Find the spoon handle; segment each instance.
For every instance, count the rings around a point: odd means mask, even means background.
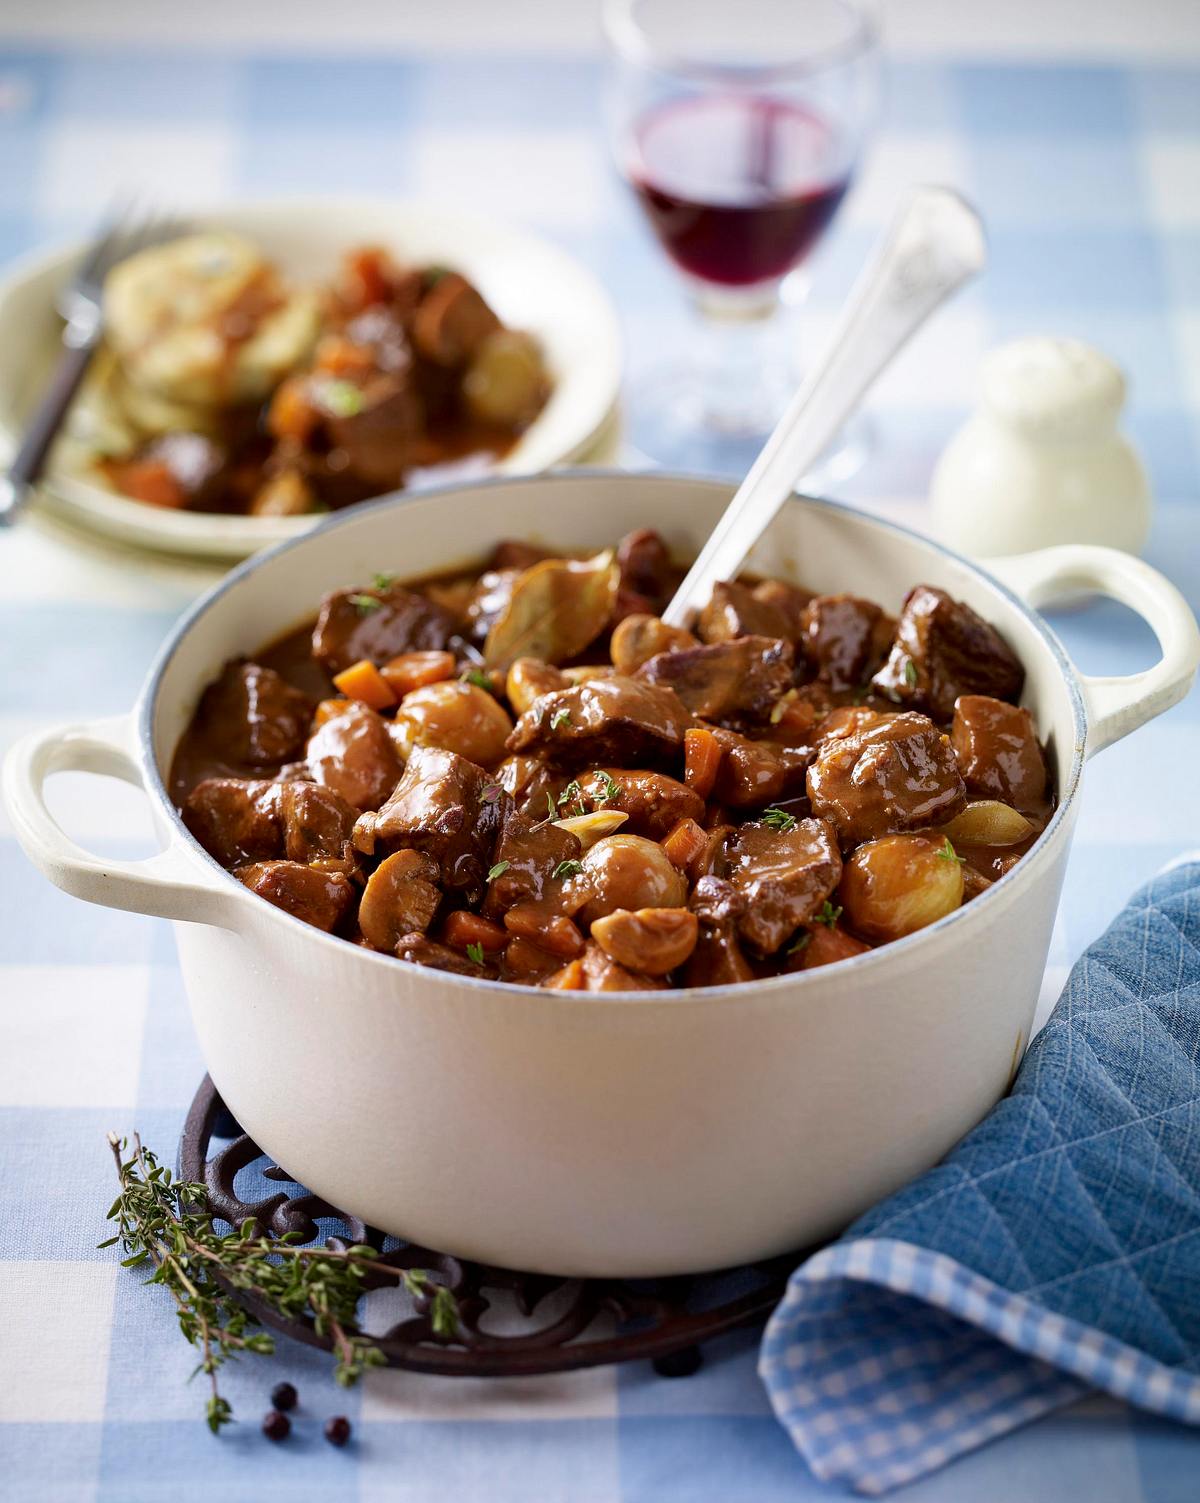
[[[984,267],[987,254],[982,224],[975,210],[957,193],[941,186],[917,188],[899,214],[879,251],[859,276],[823,356],[809,372],[662,617],[668,624],[687,627],[710,595],[714,582],[736,578],[746,557],[803,474],[811,467],[880,373],[909,338],[947,297]]]

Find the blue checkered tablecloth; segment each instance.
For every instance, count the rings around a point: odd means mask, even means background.
[[[348,1397],[331,1386],[324,1357],[286,1346],[275,1362],[230,1369],[226,1388],[244,1423],[215,1441],[198,1419],[202,1395],[184,1382],[193,1362],[162,1299],[96,1247],[112,1185],[105,1130],[137,1128],[169,1157],[201,1071],[167,926],[71,902],[32,873],[0,821],[0,1499],[60,1503],[354,1496],[366,1503],[787,1503],[836,1495],[812,1478],[773,1416],[755,1372],[755,1335],[715,1342],[699,1375],[667,1382],[643,1367],[486,1384],[377,1372]],[[986,66],[904,62],[892,70],[887,129],[815,268],[808,328],[825,329],[862,258],[908,181],[941,179],[965,188],[987,215],[993,263],[985,279],[926,331],[888,375],[873,402],[879,453],[846,494],[918,522],[931,462],[961,416],[983,350],[1018,331],[1065,331],[1096,341],[1132,376],[1131,430],[1146,453],[1160,507],[1148,555],[1200,605],[1200,71],[1179,67]],[[608,168],[598,116],[599,63],[590,56],[271,59],[210,53],[0,49],[0,259],[89,226],[116,186],[137,182],[177,204],[301,190],[434,195],[505,215],[553,237],[596,269],[620,303],[633,376],[687,332],[677,288]],[[126,710],[165,631],[207,577],[202,570],[137,562],[34,521],[0,541],[0,744],[41,723]],[[1200,699],[1196,695],[1093,765],[1047,976],[1046,998],[1137,886],[1180,849],[1200,844],[1200,804],[1189,776],[1200,755]],[[1200,1496],[1200,1443],[1194,1433],[1093,1399],[1009,1436],[906,1492],[912,1503],[1144,1503],[1182,1503]],[[61,778],[54,803],[71,831],[106,853],[144,853],[149,827],[136,793]],[[1151,636],[1117,607],[1100,607],[1055,621],[1086,672],[1129,672],[1152,660]],[[287,1375],[301,1388],[303,1412],[286,1446],[270,1447],[256,1430],[271,1382]],[[340,1453],[320,1440],[319,1421],[342,1410],[356,1423],[356,1441]]]

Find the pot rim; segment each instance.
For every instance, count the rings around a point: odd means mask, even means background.
[[[563,471],[546,471],[526,476],[496,475],[408,494],[400,492],[356,505],[330,517],[302,535],[281,542],[244,560],[194,602],[171,629],[149,670],[133,711],[143,784],[169,822],[173,838],[215,871],[234,896],[267,909],[275,920],[356,960],[426,972],[430,968],[349,943],[257,898],[203,848],[187,828],[172,801],[154,752],[153,726],[162,679],[180,644],[196,624],[228,591],[268,563],[297,548],[319,545],[327,533],[365,516],[467,491],[531,484],[568,485],[577,480],[663,481],[725,490],[736,483],[725,477],[664,470],[641,471],[602,466],[573,466]],[[841,961],[833,968],[840,977],[865,976],[890,955],[910,955],[948,932],[991,916],[997,892],[1011,893],[1015,881],[1030,880],[1047,860],[1078,792],[1084,763],[1088,723],[1086,705],[1074,664],[1051,628],[1015,591],[978,564],[941,543],[899,523],[839,502],[794,492],[787,502],[848,515],[888,533],[914,541],[976,573],[1034,627],[1049,649],[1067,689],[1073,716],[1074,744],[1069,772],[1052,817],[1027,854],[977,898],[914,933]],[[693,1006],[777,995],[782,990],[827,981],[824,967],[713,987],[586,994],[589,1001]],[[556,993],[540,986],[435,972],[438,982],[509,997],[560,998],[577,1007],[581,998],[575,993]]]

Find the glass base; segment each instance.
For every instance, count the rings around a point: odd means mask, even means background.
[[[715,402],[712,389],[698,369],[675,365],[648,369],[630,385],[625,404],[624,436],[633,461],[675,470],[740,478],[749,470],[799,384],[799,374],[783,368],[761,369],[740,394],[726,387]],[[816,494],[832,494],[863,466],[874,450],[874,430],[868,418],[853,416],[806,475],[799,479],[796,487]]]

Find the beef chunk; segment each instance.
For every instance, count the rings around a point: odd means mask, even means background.
[[[655,615],[666,604],[671,595],[674,577],[667,546],[659,534],[651,528],[643,528],[626,535],[618,546],[617,557],[620,573],[620,589],[628,597],[627,606],[620,614],[646,610]]]
[[[963,695],[955,705],[951,735],[952,744],[967,789],[974,794],[1003,801],[1023,810],[1035,810],[1045,799],[1047,780],[1046,766],[1030,712],[986,695]]]
[[[554,875],[563,862],[576,862],[581,854],[581,843],[575,835],[547,820],[548,810],[545,806],[530,813],[511,811],[506,817],[500,837],[494,851],[494,866],[505,865],[505,870],[490,882],[483,909],[485,916],[499,918],[520,903],[537,903],[559,912],[573,906],[564,899],[565,879]]]
[[[229,778],[209,778],[198,784],[185,801],[182,812],[185,825],[210,854],[227,868],[280,857],[303,863],[342,856],[351,837],[356,811],[332,791],[309,782],[248,781]]]
[[[331,444],[345,454],[347,469],[369,486],[385,489],[401,486],[406,471],[416,462],[417,447],[424,435],[424,408],[413,370],[375,373],[358,389],[360,404],[354,412],[343,416],[327,416],[326,423]]]
[[[722,749],[722,758],[713,792],[714,799],[733,808],[756,808],[772,803],[781,798],[804,793],[806,773],[813,756],[813,749],[805,744],[793,746],[781,741],[752,739],[725,729],[714,730]]]
[[[781,634],[794,643],[798,643],[803,633],[803,618],[805,609],[812,598],[811,593],[780,580],[768,579],[753,586],[752,595],[756,601],[781,613],[781,619],[786,620],[787,630]]]
[[[667,775],[645,770],[632,770],[610,767],[581,776],[578,780],[587,809],[599,808],[627,813],[629,817],[621,832],[661,841],[680,819],[688,818],[700,822],[704,815],[704,801],[691,788]],[[579,812],[575,804],[561,806],[562,815]]]
[[[833,827],[822,818],[805,818],[784,831],[759,822],[742,825],[728,849],[729,881],[746,898],[745,908],[738,921],[739,934],[758,954],[773,954],[801,924],[813,918],[839,882],[843,865]]]
[[[490,563],[490,570],[495,571],[509,571],[522,572],[551,555],[544,549],[520,540],[505,539],[496,544]]]
[[[343,873],[322,871],[300,863],[284,860],[268,860],[238,867],[234,873],[243,884],[265,900],[321,930],[331,932],[348,910],[354,898],[354,887]]]
[[[745,889],[737,887],[733,882],[719,875],[709,874],[699,878],[694,885],[688,905],[702,924],[708,927],[715,927],[737,919],[745,912],[747,901]],[[723,845],[719,864],[723,871],[728,866]],[[727,836],[734,832],[729,830]]]
[[[313,706],[307,697],[287,683],[277,672],[252,662],[240,661],[227,664],[218,679],[207,687],[202,695],[194,724],[207,743],[220,751],[221,758],[251,767],[275,768],[299,755],[308,732]]]
[[[814,814],[831,820],[844,845],[863,843],[887,835],[940,824],[956,815],[966,803],[966,791],[949,739],[925,716],[908,711],[849,735],[826,742],[807,773],[807,786]]]
[[[595,765],[609,762],[658,765],[677,761],[682,757],[684,732],[692,725],[692,718],[673,690],[616,674],[609,678],[589,682],[540,697],[519,719],[507,745],[511,752],[536,752],[563,766]]]
[[[344,711],[325,720],[309,740],[307,751],[307,764],[315,781],[331,790],[360,811],[378,809],[392,791],[401,775],[401,765],[386,723],[375,711],[356,701],[347,701]]]
[[[401,653],[420,650],[444,650],[459,627],[451,613],[424,596],[396,584],[381,588],[332,592],[323,599],[313,635],[313,657],[334,675],[365,658],[380,666]],[[367,600],[378,600],[378,606],[368,607]]]
[[[341,856],[351,839],[357,811],[333,790],[314,783],[295,780],[278,784],[278,807],[283,828],[284,854],[289,860],[307,863],[321,859]]]
[[[920,584],[907,595],[897,626],[896,637],[887,661],[872,679],[873,686],[886,697],[909,708],[924,710],[940,723],[949,722],[959,695],[988,695],[1014,703],[1020,696],[1025,669],[1000,635],[976,613],[941,590]]]
[[[865,682],[880,665],[888,652],[895,624],[877,604],[846,594],[814,597],[805,608],[802,619],[802,648],[819,679],[837,692],[853,689]]]
[[[684,984],[689,987],[703,987],[729,985],[754,979],[754,972],[740,946],[734,924],[730,920],[706,927],[702,920],[696,947],[689,958],[684,974]]]
[[[463,894],[472,902],[483,896],[492,849],[508,804],[506,795],[484,799],[485,790],[495,786],[485,770],[453,752],[415,746],[399,784],[372,821],[376,847],[390,852],[404,847],[426,851],[438,862],[443,887]]]
[[[508,608],[516,582],[525,571],[519,567],[500,570],[491,570],[480,576],[471,594],[466,612],[473,640],[483,643],[492,627]]]
[[[789,642],[752,635],[732,640],[659,653],[640,666],[636,678],[673,688],[687,709],[703,719],[718,721],[733,718],[765,719],[779,699],[791,688],[793,679],[793,650]]]
[[[186,798],[181,811],[185,826],[209,854],[223,866],[230,868],[250,862],[268,860],[282,854],[283,839],[279,800],[284,785],[267,781],[251,781],[229,778],[208,778],[199,783]]]
[[[474,286],[458,273],[446,272],[439,277],[420,302],[414,315],[412,333],[414,342],[421,355],[437,366],[455,368],[467,363],[487,337],[501,327],[499,319]]]
[[[372,947],[385,953],[394,953],[401,938],[426,931],[433,920],[443,896],[437,884],[439,873],[437,863],[426,852],[404,849],[386,857],[368,879],[360,903],[358,918],[362,934]]]
[[[478,964],[462,951],[429,939],[423,934],[415,932],[401,937],[397,944],[395,953],[403,960],[454,974],[487,979],[496,979],[497,973],[495,966]]]
[[[770,599],[762,599],[751,586],[736,582],[718,582],[713,588],[709,603],[699,614],[696,630],[703,642],[710,643],[723,642],[746,636],[791,639],[793,623],[787,608]]]

